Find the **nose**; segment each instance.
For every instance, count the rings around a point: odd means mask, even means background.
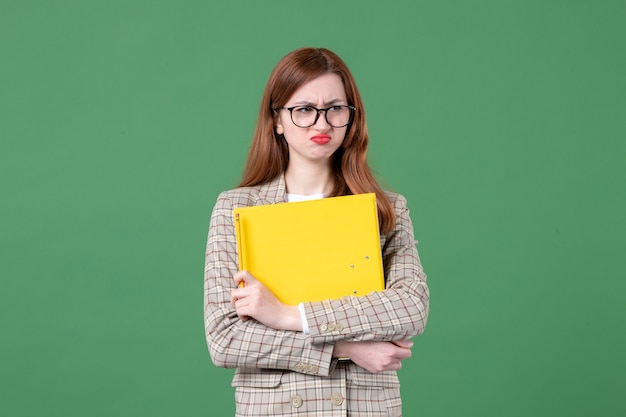
[[[317,111],[317,118],[314,124],[313,123],[313,127],[317,127],[319,129],[327,129],[331,127],[332,127],[328,122],[326,117],[327,113],[327,109],[320,109],[318,110]],[[321,120],[321,125],[319,125],[319,124]]]

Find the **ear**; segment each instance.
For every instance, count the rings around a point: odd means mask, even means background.
[[[280,114],[277,114],[275,117],[274,126],[275,124],[275,130],[277,134],[282,135],[283,135],[284,131],[282,123],[280,116]]]

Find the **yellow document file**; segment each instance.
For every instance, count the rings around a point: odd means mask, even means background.
[[[301,302],[334,299],[350,295],[361,296],[384,288],[384,280],[375,193],[349,196],[333,197],[316,200],[239,208],[234,209],[240,269],[247,270],[276,295],[284,304],[295,305]]]

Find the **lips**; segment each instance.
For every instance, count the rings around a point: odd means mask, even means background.
[[[326,144],[330,142],[331,138],[329,135],[317,135],[313,137],[310,140],[317,144],[323,145]]]

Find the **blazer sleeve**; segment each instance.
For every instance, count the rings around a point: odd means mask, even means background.
[[[429,308],[429,292],[426,282],[426,277],[417,251],[413,228],[405,198],[397,194],[390,194],[396,216],[396,224],[394,230],[384,238],[383,259],[386,286],[385,290],[360,297],[345,297],[335,300],[304,303],[304,308],[309,327],[311,343],[330,343],[338,340],[357,341],[386,341],[407,339],[422,333],[426,324]]]
[[[240,320],[230,302],[230,295],[235,286],[233,278],[238,269],[235,232],[233,216],[234,200],[236,205],[245,205],[240,195],[234,195],[224,192],[218,198],[211,215],[205,261],[204,284],[204,317],[206,338],[211,357],[216,366],[231,368],[253,368],[280,369],[322,376],[330,375],[337,361],[332,358],[333,344],[325,343],[314,343],[302,332],[276,330],[268,327],[252,319],[245,321]]]

